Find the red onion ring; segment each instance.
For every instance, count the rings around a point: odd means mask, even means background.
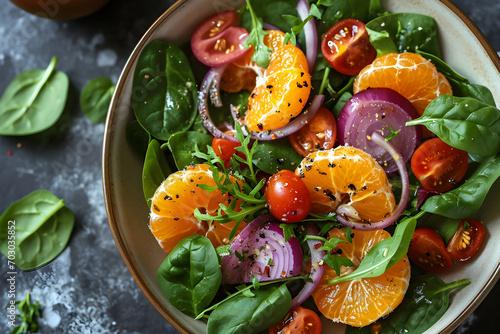
[[[308,240],[306,241],[311,253],[311,272],[309,278],[314,282],[306,282],[304,286],[300,292],[292,299],[291,308],[292,309],[301,304],[310,296],[322,277],[324,271],[324,267],[323,258],[327,252],[323,251],[316,250],[322,246],[323,246],[323,242],[318,240]],[[308,235],[318,236],[319,231],[315,224],[305,224],[305,233]]]
[[[311,73],[313,70],[317,54],[317,43],[318,45],[317,33],[314,16],[312,19],[305,24],[304,29],[306,49],[306,56],[308,64],[309,70]],[[304,21],[309,15],[310,8],[308,3],[304,0],[299,0],[299,1],[296,7],[299,17]]]
[[[283,232],[275,218],[270,213],[259,216],[255,219],[241,231],[239,235],[231,242],[231,254],[224,257],[221,261],[222,279],[222,284],[233,284],[250,283],[255,276],[259,281],[267,281],[296,276],[302,274],[303,254],[299,241],[295,237],[291,237],[289,241],[285,242]],[[239,260],[244,255],[244,261]],[[237,251],[240,255],[235,255]]]
[[[263,22],[263,29],[266,30],[272,30],[281,31],[281,29],[269,23],[265,22]]]
[[[418,199],[417,200],[416,209],[419,209],[420,207],[427,198],[433,196],[437,194],[441,194],[441,193],[433,191],[429,191],[421,187],[420,186],[417,190],[417,195]]]
[[[401,158],[400,154],[391,143],[387,142],[381,134],[376,131],[369,137],[373,142],[388,151],[396,162],[401,178],[402,187],[401,198],[393,214],[389,217],[381,221],[372,223],[367,223],[356,221],[351,221],[346,213],[337,211],[337,220],[343,225],[355,229],[369,231],[382,229],[392,224],[398,219],[405,209],[409,198],[409,180],[405,164]]]

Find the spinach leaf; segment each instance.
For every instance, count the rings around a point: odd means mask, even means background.
[[[132,149],[136,153],[141,157],[141,159],[145,156],[150,140],[150,135],[142,127],[136,119],[126,124],[125,136],[128,144]]]
[[[26,271],[38,268],[52,261],[64,250],[70,238],[74,224],[74,216],[71,210],[65,207],[65,202],[46,190],[37,190],[10,205],[0,218],[0,252],[21,269]]]
[[[254,297],[247,297],[241,294],[225,302],[216,308],[210,315],[207,325],[207,334],[226,333],[226,334],[247,333],[258,333],[265,330],[273,325],[283,318],[289,310],[291,303],[291,296],[285,283],[278,287],[274,286],[267,286],[253,291]]]
[[[453,219],[447,218],[437,215],[427,215],[428,217],[426,220],[422,219],[417,222],[417,228],[422,228],[424,227],[433,229],[437,231],[441,236],[446,244],[448,244],[448,242],[458,229],[460,220],[458,219]]]
[[[210,110],[211,117],[214,123],[218,125],[226,122],[230,124],[234,123],[230,110],[230,105],[234,106],[238,112],[239,115],[244,115],[247,109],[250,92],[246,90],[244,90],[234,93],[221,92],[222,107],[216,107],[212,106]]]
[[[296,9],[295,10],[298,0],[279,0],[275,1],[261,0],[251,0],[252,8],[256,16],[260,18],[265,22],[270,22],[282,31],[290,31],[294,23],[289,22],[284,16],[288,15],[291,16],[298,16]],[[242,15],[240,25],[249,31],[252,29],[252,14],[246,9]]]
[[[421,50],[437,56],[441,57],[437,36],[436,22],[432,17],[420,14],[408,13],[395,13],[385,15],[374,19],[366,24],[366,29],[369,35],[371,44],[375,47],[378,56],[393,52],[399,53],[408,52],[414,52],[417,50]]]
[[[421,205],[421,210],[450,218],[457,219],[467,218],[478,210],[481,206],[489,190],[495,181],[500,175],[500,156],[494,156],[483,161],[469,179],[459,187],[448,192],[430,197]]]
[[[451,290],[471,284],[468,279],[459,280],[448,284],[444,282],[439,278],[433,275],[427,274],[418,277],[412,281],[401,304],[387,317],[377,322],[378,333],[383,334],[410,333],[423,333],[433,325],[443,316],[447,309],[449,304],[449,295]],[[345,334],[353,334],[363,332],[348,326]],[[369,329],[368,326],[363,329]],[[368,334],[372,331],[366,331]]]
[[[160,144],[154,139],[149,143],[144,162],[142,177],[143,185],[143,190],[145,198],[149,207],[151,207],[151,200],[156,190],[165,179],[171,174],[171,170],[164,153],[160,148]]]
[[[109,78],[103,77],[99,77],[91,80],[84,86],[80,98],[80,106],[85,116],[93,123],[100,123],[105,121],[110,103],[114,92],[115,86]]]
[[[187,58],[180,48],[170,42],[154,41],[144,47],[138,59],[134,74],[132,92],[132,104],[136,118],[139,122],[153,137],[163,140],[168,140],[171,135],[175,133],[188,130],[191,126],[197,114],[197,90],[194,77]]]
[[[495,106],[495,102],[491,92],[487,87],[476,84],[471,84],[468,79],[462,76],[452,69],[451,67],[438,57],[432,54],[427,53],[417,49],[416,52],[432,62],[436,67],[438,71],[444,74],[452,86],[454,95],[457,96],[477,98],[480,101],[490,105]]]
[[[222,275],[217,254],[210,240],[204,236],[198,235],[193,235],[183,239],[178,243],[159,267],[157,273],[157,281],[162,292],[172,305],[182,312],[190,316],[194,317],[198,314],[211,303],[217,292],[221,283]]]
[[[275,140],[269,141],[262,141],[257,143],[256,146],[252,161],[258,168],[267,173],[272,174],[284,169],[294,170],[304,158],[298,154],[291,146],[287,137]]]
[[[402,220],[396,228],[393,236],[379,242],[370,249],[357,268],[351,273],[347,275],[338,277],[328,281],[328,284],[334,284],[355,279],[367,278],[372,277],[377,277],[381,275],[388,269],[398,262],[407,253],[410,241],[416,226],[416,219],[422,215],[411,217]]]
[[[196,145],[201,152],[206,153],[207,151],[207,145],[211,145],[213,138],[211,135],[202,133],[195,131],[187,131],[175,134],[171,136],[168,142],[168,146],[171,151],[177,167],[180,170],[187,166],[200,163],[192,154],[197,151],[195,150]]]
[[[332,112],[337,119],[340,113],[340,112],[346,103],[352,98],[352,94],[349,92],[344,92],[338,99],[334,106],[332,110]]]
[[[424,125],[431,131],[449,145],[476,155],[487,156],[491,156],[497,154],[500,150],[500,110],[495,107],[484,103],[472,98],[464,97],[458,97],[447,95],[441,95],[435,99],[429,104],[420,118],[407,122],[406,125]]]
[[[69,81],[67,76],[62,72],[54,70],[58,59],[54,56],[46,70],[34,69],[28,70],[21,73],[10,83],[0,100],[0,135],[28,135],[40,132],[49,128],[59,119],[65,107],[69,86]]]

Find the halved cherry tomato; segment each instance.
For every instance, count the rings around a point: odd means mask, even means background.
[[[224,162],[224,166],[229,169],[230,165],[230,159],[235,153],[239,156],[244,159],[245,157],[243,153],[236,151],[236,147],[242,146],[239,142],[236,142],[215,137],[212,142],[212,147],[216,155],[221,158]]]
[[[429,191],[434,191],[442,193],[452,189],[464,176],[467,170],[468,158],[467,152],[454,148],[450,146],[437,137],[426,141],[416,149],[411,160],[411,168],[413,172],[418,179],[423,188]]]
[[[236,11],[225,11],[214,15],[202,22],[196,29],[191,37],[191,47],[194,55],[200,62],[208,66],[220,66],[231,62],[239,58],[250,50],[244,48],[243,44],[249,32],[244,28],[235,26],[237,23]]]
[[[308,124],[304,126],[297,132],[289,136],[289,139],[293,148],[301,155],[305,157],[310,153],[320,150],[324,150],[333,148],[337,135],[337,127],[335,118],[329,110],[321,106],[317,113]]]
[[[348,75],[357,75],[364,67],[372,62],[376,57],[376,50],[371,44],[364,23],[358,20],[350,18],[340,21],[327,31],[322,40],[321,47],[322,53],[325,58],[336,71]]]
[[[322,326],[320,318],[317,313],[309,309],[299,306],[298,306],[292,310],[277,324],[269,328],[269,334],[320,334],[321,332]]]
[[[309,214],[311,206],[311,200],[309,192],[305,184],[300,177],[290,170],[283,170],[269,177],[266,187],[265,196],[270,211],[273,216],[282,221],[288,223],[295,223],[305,218]]]
[[[449,241],[447,246],[447,250],[452,258],[457,261],[465,261],[472,257],[477,251],[481,245],[485,232],[484,228],[481,221],[470,219],[461,220],[457,231]]]
[[[414,231],[409,248],[408,253],[409,258],[417,265],[428,272],[437,273],[445,271],[452,267],[452,261],[450,256],[445,247],[443,239],[435,230],[428,228],[419,228]]]

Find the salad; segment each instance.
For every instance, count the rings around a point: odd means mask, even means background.
[[[447,311],[450,291],[470,284],[467,277],[447,284],[435,275],[450,269],[456,261],[468,261],[480,248],[485,232],[483,222],[473,219],[493,182],[500,176],[500,113],[487,87],[470,83],[441,59],[435,20],[422,14],[386,12],[377,0],[338,1],[281,1],[279,11],[266,1],[254,0],[239,10],[221,12],[202,20],[187,44],[153,41],[141,51],[134,74],[132,102],[136,119],[127,126],[128,142],[144,156],[143,191],[150,209],[149,228],[167,255],[157,272],[158,285],[171,304],[190,317],[207,321],[207,333],[321,333],[321,316],[347,325],[347,331],[424,333]]]

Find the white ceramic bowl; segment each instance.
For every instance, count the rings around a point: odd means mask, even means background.
[[[238,0],[218,0],[214,1],[194,0],[181,0],[168,9],[151,27],[140,41],[130,57],[119,79],[107,119],[103,151],[103,180],[105,200],[110,228],[124,260],[138,284],[150,301],[165,318],[182,333],[205,333],[205,324],[184,315],[171,306],[163,296],[156,282],[156,270],[166,255],[161,249],[147,227],[149,212],[143,197],[141,180],[142,162],[130,149],[125,138],[125,125],[134,118],[130,101],[133,75],[136,61],[142,48],[149,42],[157,39],[175,42],[188,40],[198,22],[218,11],[240,7],[243,2]],[[457,69],[472,82],[488,86],[493,93],[496,102],[500,104],[500,61],[496,53],[476,27],[457,7],[447,0],[381,0],[383,7],[392,12],[412,12],[430,15],[437,21],[441,48],[445,59],[450,66]],[[500,214],[493,194],[500,193],[500,183],[496,182],[481,210],[480,218],[484,220],[487,232],[482,248],[472,261],[454,266],[452,270],[440,276],[447,282],[468,277],[472,283],[464,289],[452,293],[448,311],[427,333],[451,333],[479,304],[497,281],[500,274],[500,258],[490,254],[500,254]],[[329,320],[323,332],[333,332]]]

